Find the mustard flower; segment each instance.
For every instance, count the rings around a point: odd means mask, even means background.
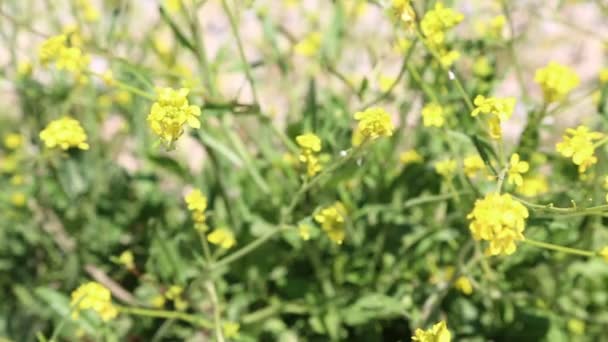
[[[472,71],[473,69],[473,74],[478,77],[483,78],[490,76],[493,72],[493,68],[488,58],[484,56],[479,56],[481,57],[476,58],[473,64]]]
[[[524,239],[523,232],[525,228],[525,221],[529,214],[527,208],[515,200],[508,194],[491,193],[487,195],[482,199],[478,199],[475,203],[473,210],[468,214],[467,218],[471,220],[469,227],[475,240],[485,240],[490,242],[489,246],[486,252],[489,255],[497,255],[501,254],[508,255],[512,254],[517,250],[516,242]]]
[[[451,342],[451,333],[448,329],[445,321],[441,321],[435,324],[434,324],[432,328],[425,330],[419,329],[421,328],[416,329],[415,334],[412,338],[412,341],[425,342]]]
[[[316,214],[314,216],[315,221],[319,223],[330,239],[337,244],[342,244],[345,236],[345,222],[347,213],[346,209],[342,203],[338,201],[332,205],[322,209]]]
[[[567,323],[568,329],[571,333],[578,335],[583,335],[585,334],[586,326],[585,322],[579,319],[569,319]]]
[[[23,138],[21,134],[15,133],[8,133],[4,138],[4,145],[7,149],[14,150],[18,149],[22,144],[23,142]]]
[[[24,207],[27,201],[25,194],[21,192],[16,192],[11,194],[10,199],[11,204],[16,207]]]
[[[434,8],[425,14],[420,23],[422,31],[426,37],[436,44],[442,44],[444,40],[444,33],[448,30],[459,24],[464,18],[462,14],[450,8],[446,8],[443,3],[437,2]]]
[[[358,128],[364,138],[374,139],[384,136],[390,136],[393,134],[394,128],[390,115],[383,109],[378,107],[371,107],[362,112],[355,113],[354,118],[359,121]]]
[[[321,151],[321,139],[316,135],[312,133],[306,133],[296,137],[296,142],[300,147],[300,151],[299,160],[302,164],[306,166],[306,172],[309,177],[315,176],[322,168],[319,159],[315,154]]]
[[[601,84],[605,84],[608,83],[608,68],[602,68],[599,73],[599,79]]]
[[[454,283],[454,287],[464,294],[468,295],[472,294],[473,290],[473,288],[471,282],[468,277],[463,276],[459,276]]]
[[[64,34],[51,37],[44,41],[40,46],[38,51],[38,55],[40,62],[44,65],[55,60],[59,57],[60,53],[66,46],[67,40],[67,36]]]
[[[435,103],[430,103],[426,105],[422,108],[423,125],[426,127],[432,127],[430,126],[438,127],[442,127],[445,122],[445,112],[443,108],[439,104]]]
[[[222,325],[222,331],[225,338],[229,338],[229,339],[233,338],[237,338],[239,335],[240,326],[238,323],[232,322],[223,322]]]
[[[130,270],[134,270],[135,268],[134,255],[132,251],[130,250],[124,250],[119,256],[117,260],[119,264],[123,266],[127,269]]]
[[[76,320],[79,316],[81,310],[91,310],[96,312],[105,322],[113,319],[119,314],[117,308],[112,304],[110,291],[104,286],[96,282],[88,282],[78,287],[71,295],[72,318]]]
[[[416,150],[412,149],[405,151],[400,154],[400,160],[402,164],[406,165],[416,163],[421,163],[423,162],[423,158]]]
[[[514,108],[516,99],[512,98],[501,98],[489,97],[487,98],[482,95],[477,95],[474,101],[474,105],[477,107],[471,112],[471,116],[475,117],[481,114],[490,114],[494,115],[500,119],[500,121],[505,121],[509,119],[512,115]]]
[[[501,120],[497,117],[492,117],[487,121],[489,130],[489,134],[491,138],[496,140],[501,139],[502,135]]]
[[[312,32],[307,35],[303,40],[296,44],[294,48],[295,52],[306,57],[312,57],[317,54],[321,47],[322,40],[322,36],[320,32]]]
[[[523,183],[523,178],[522,174],[528,172],[529,168],[529,162],[521,161],[518,152],[511,155],[509,164],[508,175],[508,184],[514,184],[517,186],[521,186]]]
[[[460,57],[460,52],[453,50],[452,50],[441,49],[436,52],[438,53],[441,65],[447,68],[451,67]]]
[[[456,169],[457,165],[456,161],[452,159],[445,159],[447,160],[440,161],[435,164],[435,169],[437,173],[447,179],[449,179],[453,176]]]
[[[598,253],[607,263],[608,261],[608,246],[606,246],[602,248]]]
[[[233,233],[229,229],[225,228],[217,228],[207,236],[207,240],[211,243],[215,245],[219,245],[222,249],[229,249],[235,245],[236,241]]]
[[[310,234],[311,228],[310,226],[305,224],[302,224],[298,226],[298,233],[302,240],[306,241],[310,239]]]
[[[79,48],[75,47],[64,47],[60,52],[56,62],[56,66],[58,70],[65,70],[77,75],[81,73],[86,70],[90,62],[91,58],[89,55],[83,53]]]
[[[392,0],[391,6],[389,10],[393,17],[400,22],[403,23],[406,28],[411,29],[415,26],[416,16],[415,12],[411,5],[410,0]]]
[[[21,60],[23,61],[19,61],[17,68],[17,73],[19,77],[26,77],[31,75],[33,70],[33,68],[32,63],[28,60]]]
[[[594,154],[596,146],[595,146],[594,141],[603,138],[603,133],[590,131],[588,127],[581,125],[574,129],[570,128],[566,130],[566,134],[563,137],[563,141],[556,144],[557,151],[564,156],[569,158],[571,157],[574,164],[579,166],[579,172],[581,173],[585,172],[587,168],[593,165],[597,162],[597,158]]]
[[[579,77],[573,70],[568,67],[552,61],[545,67],[537,70],[535,74],[535,82],[539,84],[542,89],[545,101],[549,103],[563,100],[573,89],[579,85],[580,81]]]
[[[152,106],[149,114],[147,120],[152,130],[167,146],[171,146],[176,140],[180,138],[184,131],[183,126],[186,124],[193,128],[200,129],[200,123],[199,118],[201,111],[199,107],[189,104],[187,97],[190,89],[184,88],[177,90],[169,88],[156,88],[157,100]]]
[[[89,145],[87,142],[87,135],[79,122],[75,119],[65,116],[65,117],[52,121],[40,132],[39,136],[47,148],[53,148],[58,147],[64,150],[71,148],[78,148],[84,150],[89,149]]]
[[[173,301],[175,307],[178,311],[182,311],[188,308],[188,303],[182,298],[183,288],[177,285],[173,285],[169,287],[169,288],[165,293],[165,297],[169,300]]]
[[[91,59],[90,55],[83,53],[79,47],[74,43],[77,39],[70,33],[70,37],[75,39],[70,39],[72,46],[68,46],[68,34],[63,34],[51,37],[42,43],[39,49],[39,59],[42,65],[46,65],[54,61],[57,69],[69,71],[76,76],[83,82],[87,80],[87,78],[81,74],[87,69]]]
[[[467,177],[471,178],[475,176],[479,172],[485,170],[486,166],[484,160],[477,154],[476,154],[465,157],[463,162],[464,166],[464,171]]]
[[[522,184],[517,186],[516,191],[520,194],[527,197],[534,197],[548,192],[548,183],[545,176],[540,175],[533,176],[525,177],[524,176]]]

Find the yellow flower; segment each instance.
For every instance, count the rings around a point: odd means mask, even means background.
[[[1,159],[0,160],[0,170],[5,173],[12,173],[16,171],[18,165],[18,161],[15,155],[8,155]]]
[[[490,114],[494,115],[500,119],[500,121],[505,121],[509,119],[512,115],[514,108],[516,99],[512,98],[499,98],[491,97],[487,98],[482,95],[477,95],[474,101],[474,105],[477,107],[471,112],[471,116],[475,117],[481,114]]]
[[[394,51],[400,53],[404,53],[408,51],[412,45],[412,41],[408,39],[404,38],[398,38],[395,43],[393,47]]]
[[[493,38],[500,38],[502,35],[503,28],[506,22],[506,17],[503,15],[498,15],[490,20],[489,27],[489,36]]]
[[[523,183],[523,179],[522,174],[528,172],[529,168],[529,163],[524,161],[520,161],[520,157],[518,153],[511,154],[509,165],[508,174],[508,184],[514,184],[517,186],[521,186]]]
[[[132,99],[132,97],[131,93],[125,90],[120,90],[115,93],[113,97],[116,102],[121,105],[125,106],[131,103]]]
[[[82,285],[72,292],[71,297],[72,317],[75,320],[79,318],[79,314],[81,310],[90,310],[94,311],[105,321],[111,320],[118,315],[118,311],[114,305],[112,304],[110,291],[102,285],[96,282],[89,282]]]
[[[113,86],[115,83],[116,82],[113,76],[113,74],[111,70],[107,70],[101,75],[102,79],[107,86]]]
[[[534,197],[548,192],[548,184],[546,178],[542,175],[537,175],[535,176],[531,176],[523,178],[523,183],[517,187],[516,191],[520,194],[529,197]]]
[[[442,127],[445,122],[445,113],[443,108],[439,104],[435,103],[430,103],[426,105],[422,108],[423,125],[426,127],[432,127],[430,126],[438,127]]]
[[[200,190],[194,189],[185,196],[184,195],[184,199],[191,213],[192,220],[194,221],[194,227],[197,231],[201,232],[205,232],[207,230],[205,209],[207,209],[207,199]]]
[[[207,240],[211,243],[215,245],[219,245],[222,249],[228,249],[234,246],[236,242],[234,235],[229,229],[225,228],[217,228],[207,236]]]
[[[603,257],[606,262],[608,262],[608,246],[605,246],[600,250],[598,254],[602,257]]]
[[[238,323],[232,322],[223,322],[222,327],[223,334],[225,338],[235,338],[239,336],[239,332],[240,326]]]
[[[44,65],[58,58],[61,52],[65,47],[67,40],[67,36],[64,34],[51,37],[44,41],[39,48],[38,54],[41,64]]]
[[[302,224],[298,226],[298,232],[301,238],[306,241],[310,239],[310,230],[311,230],[310,226],[309,226],[305,224]]]
[[[23,61],[19,61],[17,68],[17,74],[21,77],[26,77],[31,75],[33,70],[33,68],[32,63],[28,60],[21,60]]]
[[[440,161],[435,164],[435,169],[437,173],[447,179],[451,178],[453,175],[456,169],[457,165],[456,161],[451,159],[445,159],[447,160]]]
[[[453,65],[460,57],[460,52],[459,52],[455,50],[449,50],[439,49],[438,52],[440,59],[440,63],[445,67],[449,67]]]
[[[151,129],[167,146],[171,146],[183,133],[183,127],[186,123],[191,127],[196,129],[200,128],[200,123],[199,118],[201,111],[198,106],[190,105],[186,97],[189,93],[189,89],[183,88],[176,90],[169,88],[156,88],[157,100],[152,106],[150,113],[147,118]]]
[[[545,67],[537,70],[535,74],[535,82],[541,86],[543,92],[544,98],[547,103],[559,101],[563,100],[570,92],[573,89],[579,85],[580,80],[577,74],[571,69],[556,62],[552,61]]]
[[[373,139],[384,136],[390,136],[393,134],[394,126],[388,113],[384,109],[377,107],[371,107],[362,112],[355,113],[354,118],[359,121],[358,127],[363,137]]]
[[[512,254],[517,250],[516,242],[524,239],[523,232],[525,228],[525,221],[528,216],[528,210],[520,203],[516,201],[508,194],[491,193],[482,199],[478,199],[475,203],[473,210],[468,214],[467,218],[472,220],[469,227],[475,240],[485,240],[491,242],[486,252],[489,255],[497,255],[501,254],[508,255]]]
[[[473,290],[473,288],[471,282],[468,278],[464,276],[460,276],[454,283],[454,287],[463,293],[463,294],[468,295],[472,294]]]
[[[4,146],[8,149],[14,150],[18,148],[22,145],[23,141],[23,136],[17,133],[8,133],[4,138]]]
[[[157,295],[153,297],[152,298],[150,301],[150,305],[155,308],[160,308],[164,307],[165,303],[166,302],[164,297],[161,295]]]
[[[89,144],[86,142],[87,136],[84,130],[78,121],[72,118],[66,116],[64,117],[50,122],[39,134],[40,138],[45,144],[46,148],[53,148],[58,147],[64,150],[66,150],[73,147],[85,150],[89,149]]]
[[[473,74],[478,77],[483,78],[490,76],[493,72],[493,68],[488,58],[484,56],[480,56],[474,61],[473,68]]]
[[[421,163],[423,162],[423,158],[416,150],[412,149],[405,151],[400,154],[400,161],[405,165],[416,163]]]
[[[601,84],[605,84],[608,83],[608,68],[602,68],[599,73],[599,77]]]
[[[310,177],[312,177],[318,173],[321,169],[321,164],[318,158],[315,154],[321,151],[321,139],[316,135],[312,133],[306,133],[296,137],[296,141],[301,149],[299,157],[299,161],[306,166],[307,174]]]
[[[460,13],[450,8],[445,8],[442,2],[437,2],[434,8],[425,14],[420,23],[422,31],[427,38],[434,44],[442,44],[445,40],[444,33],[458,24],[464,19],[464,16]]]
[[[177,285],[171,285],[164,294],[166,298],[173,301],[178,298],[180,297],[183,292],[183,288],[181,286]]]
[[[24,193],[20,192],[16,192],[11,194],[10,200],[13,205],[17,207],[21,207],[25,206],[26,202],[26,197]]]
[[[182,7],[182,0],[164,0],[163,3],[165,8],[171,13],[175,13],[180,11]]]
[[[129,270],[131,270],[135,269],[134,257],[133,252],[129,250],[125,250],[119,255],[118,259],[118,263],[122,265]]]
[[[412,341],[425,342],[451,342],[451,334],[447,327],[446,321],[440,321],[431,328],[427,330],[423,330],[419,328],[415,330],[415,334],[416,335],[412,336]]]
[[[318,222],[331,240],[338,244],[342,244],[345,236],[345,221],[347,213],[346,209],[341,202],[337,201],[332,205],[324,208],[314,215],[314,219]]]
[[[581,125],[574,129],[570,128],[566,130],[566,133],[563,137],[563,141],[556,144],[556,150],[564,156],[569,158],[571,157],[574,164],[579,166],[579,172],[581,173],[585,172],[587,168],[593,165],[597,162],[597,157],[594,155],[595,149],[594,141],[603,138],[603,133],[590,131],[588,127]]]
[[[315,56],[318,52],[321,46],[321,39],[322,37],[320,32],[312,32],[306,36],[303,40],[296,44],[294,48],[295,52],[299,54],[304,56],[309,57]]]
[[[391,6],[389,11],[394,18],[404,24],[405,28],[411,29],[415,26],[416,14],[411,5],[409,0],[392,0]]]
[[[21,185],[24,183],[24,179],[23,176],[19,175],[15,175],[11,177],[10,182],[11,184],[16,186]]]
[[[392,76],[384,75],[379,75],[378,83],[379,87],[379,88],[382,92],[386,92],[391,89],[396,80],[396,78]]]
[[[579,335],[584,335],[586,327],[586,325],[584,321],[577,319],[570,319],[567,324],[568,328],[568,330],[574,334]]]
[[[316,153],[321,151],[321,139],[316,135],[312,133],[306,133],[296,137],[296,141],[302,150],[308,153]]]
[[[492,117],[488,120],[489,134],[491,138],[496,140],[501,139],[502,135],[501,122],[499,118],[497,117]]]
[[[464,164],[464,171],[467,177],[471,178],[475,176],[479,171],[483,171],[486,168],[485,163],[481,157],[477,154],[476,154],[465,157],[463,164]]]

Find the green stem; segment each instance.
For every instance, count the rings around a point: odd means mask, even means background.
[[[226,0],[221,0],[222,6],[228,17],[230,24],[231,29],[237,43],[239,53],[245,72],[246,76],[251,87],[253,97],[256,104],[259,104],[259,100],[254,80],[251,72],[251,68],[245,54],[241,38],[239,32],[237,23],[235,18],[230,9]]]
[[[221,315],[218,297],[215,287],[212,281],[208,281],[204,284],[211,299],[214,310],[214,328],[216,335],[217,342],[224,342],[221,319]]]
[[[159,318],[172,319],[180,320],[204,328],[212,328],[213,324],[204,318],[182,312],[165,310],[158,310],[143,308],[129,307],[114,305],[121,313],[140,316]]]
[[[589,257],[593,257],[597,255],[597,252],[567,247],[539,241],[533,240],[526,238],[522,242],[533,246],[550,250],[571,254]]]

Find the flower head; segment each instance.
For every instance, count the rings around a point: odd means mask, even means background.
[[[219,246],[224,249],[228,249],[234,246],[236,242],[234,235],[229,229],[225,228],[217,228],[207,236],[207,240],[211,243]]]
[[[464,294],[468,295],[472,294],[473,290],[473,288],[471,282],[468,277],[463,276],[459,276],[454,283],[454,287]]]
[[[437,2],[434,8],[430,10],[425,14],[420,23],[422,31],[426,37],[430,39],[433,42],[439,44],[443,43],[444,37],[444,33],[458,24],[464,19],[464,16],[460,13],[450,8],[446,8],[441,2]]]
[[[338,244],[342,244],[345,236],[345,221],[347,213],[346,209],[342,203],[338,201],[332,205],[324,208],[314,215],[314,219],[318,222],[331,240]]]
[[[38,51],[38,55],[40,62],[44,65],[58,58],[63,48],[65,48],[67,41],[67,36],[64,34],[51,37],[44,41],[40,46]]]
[[[567,129],[562,142],[557,143],[556,148],[559,153],[566,157],[571,157],[574,164],[579,166],[579,172],[581,173],[585,172],[587,168],[593,165],[597,162],[597,158],[594,154],[595,148],[594,141],[603,138],[603,133],[590,131],[588,127],[582,125],[574,129]]]
[[[189,89],[183,88],[176,90],[169,88],[157,88],[157,101],[153,104],[147,120],[153,132],[168,146],[177,140],[183,133],[183,126],[186,124],[193,128],[200,128],[200,123],[199,118],[201,111],[199,107],[189,104],[187,97]]]
[[[233,322],[223,322],[222,326],[222,330],[225,337],[231,339],[229,338],[234,338],[238,337],[240,328],[240,324]]]
[[[430,126],[438,127],[442,127],[445,122],[445,112],[443,108],[439,104],[435,103],[430,103],[426,105],[422,108],[423,125],[426,127],[432,127]]]
[[[437,162],[435,165],[435,169],[437,173],[447,179],[451,178],[453,176],[456,169],[457,165],[456,161],[452,159],[447,159]]]
[[[606,262],[608,262],[608,246],[605,246],[600,250],[598,254],[602,257],[603,257]]]
[[[191,212],[191,216],[194,222],[194,228],[199,231],[205,231],[207,230],[205,209],[207,209],[207,199],[200,190],[194,189],[185,196],[184,195],[184,199],[188,207]]]
[[[464,166],[464,171],[466,175],[466,176],[470,178],[475,176],[479,171],[482,171],[486,169],[486,167],[485,163],[481,157],[477,154],[476,154],[465,157],[463,162]]]
[[[87,139],[87,135],[78,121],[67,116],[50,122],[39,134],[40,138],[45,144],[46,148],[52,148],[59,147],[64,150],[66,150],[73,147],[85,150],[89,149],[89,145],[86,141]]]
[[[4,138],[4,145],[7,149],[14,150],[18,148],[22,145],[23,141],[23,138],[21,134],[15,133],[8,133]]]
[[[416,14],[411,5],[410,0],[392,0],[391,6],[389,11],[395,19],[404,24],[406,28],[411,29],[415,26]]]
[[[534,197],[542,194],[547,192],[549,190],[547,181],[545,176],[539,175],[534,176],[524,177],[522,184],[518,185],[516,189],[517,193],[527,197]]]
[[[477,95],[474,101],[474,105],[477,107],[471,112],[471,116],[475,117],[481,114],[491,114],[497,116],[501,121],[505,121],[509,119],[513,112],[516,100],[513,98],[501,98],[489,97],[487,98],[482,95]]]
[[[412,338],[412,341],[425,342],[451,342],[451,334],[447,327],[446,321],[441,321],[435,324],[434,324],[432,328],[425,330],[419,329],[421,328],[416,329],[415,334]]]
[[[570,68],[553,61],[545,67],[537,70],[535,74],[535,82],[541,86],[545,100],[547,103],[559,101],[563,100],[570,92],[573,89],[579,85],[580,80],[577,74]]]
[[[306,172],[309,177],[313,177],[322,169],[320,161],[316,153],[321,152],[321,139],[316,135],[312,133],[306,133],[296,137],[296,142],[301,148],[299,157],[299,161],[306,166]]]
[[[394,126],[388,113],[384,109],[377,107],[371,107],[362,112],[357,112],[354,116],[355,119],[359,121],[358,128],[363,136],[366,138],[375,139],[384,136],[390,136],[393,134]]]
[[[308,34],[305,38],[295,45],[294,50],[299,54],[308,57],[312,57],[317,54],[321,47],[322,40],[322,36],[320,32],[313,32]]]
[[[523,179],[522,174],[527,172],[529,169],[529,163],[520,160],[519,154],[515,153],[511,155],[509,164],[508,175],[508,184],[514,184],[517,186],[521,186],[523,183]]]
[[[524,239],[523,232],[525,228],[525,221],[528,216],[528,211],[525,206],[515,200],[508,194],[491,193],[482,199],[478,199],[475,203],[473,210],[468,214],[467,218],[471,220],[469,227],[475,240],[486,240],[490,243],[486,253],[490,255],[497,255],[501,254],[508,255],[513,254],[516,250],[516,242]]]
[[[423,162],[423,157],[416,150],[412,149],[411,149],[401,153],[399,158],[402,164],[406,165],[415,163],[419,163]]]
[[[114,318],[118,315],[118,311],[114,305],[112,304],[110,291],[102,285],[96,282],[89,282],[82,285],[72,292],[71,296],[72,316],[73,319],[78,319],[81,310],[91,310],[96,312],[104,321],[108,321]]]

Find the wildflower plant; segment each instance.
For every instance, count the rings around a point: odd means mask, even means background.
[[[194,340],[233,341],[604,341],[608,316],[608,149],[608,61],[597,45],[604,40],[606,6],[600,2],[364,0],[306,1],[293,0],[20,1],[0,1],[0,75],[0,187],[0,288],[7,294],[0,303],[0,341]]]

